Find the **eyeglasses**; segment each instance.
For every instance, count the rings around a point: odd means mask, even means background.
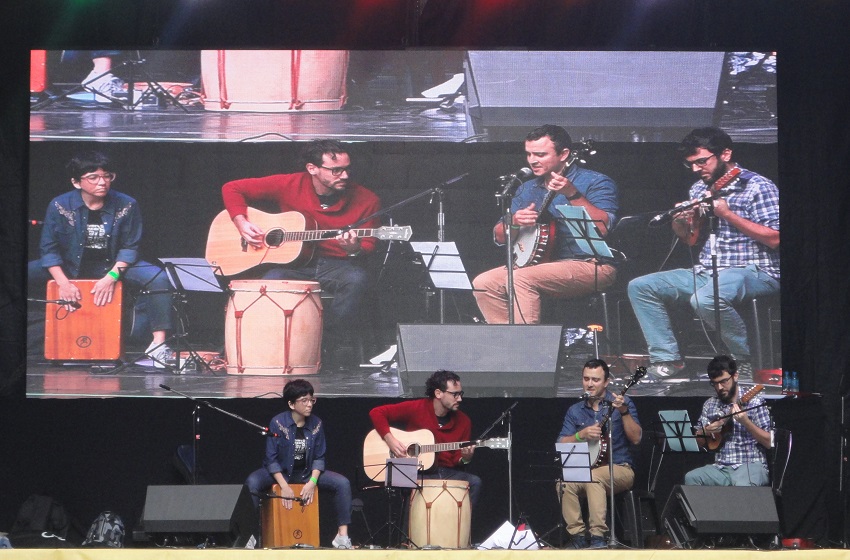
[[[87,181],[91,183],[97,183],[101,179],[107,182],[113,181],[116,177],[116,173],[109,172],[101,175],[96,173],[87,174],[82,176],[81,179]]]
[[[343,172],[347,172],[350,176],[352,173],[352,166],[344,167],[329,167],[322,165],[318,167],[329,170],[333,176],[337,177],[342,175]]]
[[[464,391],[443,391],[447,394],[451,395],[453,398],[458,399],[463,397],[464,393]]]
[[[709,381],[709,384],[715,387],[722,385],[725,385],[728,381],[732,379],[732,375],[723,379],[714,381]]]
[[[707,157],[701,158],[694,160],[685,160],[681,163],[688,169],[691,169],[695,165],[699,167],[704,167],[708,162],[711,158],[716,157],[716,154],[711,154],[713,155]]]
[[[298,399],[294,402],[305,405],[308,404],[313,404],[313,405],[317,402],[317,398],[313,397],[303,397]]]

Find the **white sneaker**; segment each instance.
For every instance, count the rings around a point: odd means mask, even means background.
[[[126,84],[120,79],[109,73],[107,73],[96,80],[89,83],[85,83],[91,79],[92,75],[87,76],[82,82],[85,86],[86,90],[93,93],[96,101],[102,103],[111,103],[113,98],[126,95]]]
[[[174,358],[173,352],[167,344],[163,343],[157,344],[152,342],[144,352],[152,361],[155,368],[163,369],[172,363]]]
[[[332,542],[332,546],[337,549],[352,549],[352,545],[350,537],[337,534]]]

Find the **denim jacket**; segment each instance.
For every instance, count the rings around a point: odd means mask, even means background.
[[[295,449],[296,424],[290,411],[286,411],[275,416],[270,423],[269,429],[272,434],[276,434],[277,437],[268,437],[266,443],[266,456],[263,464],[270,474],[281,472],[287,480],[293,474]],[[317,417],[312,415],[307,417],[303,429],[306,442],[306,453],[305,462],[307,471],[316,470],[325,471],[326,441],[322,421]]]
[[[78,189],[65,193],[53,199],[48,207],[40,243],[40,263],[43,268],[62,266],[65,273],[72,278],[78,277],[85,245],[87,224],[89,214]],[[132,198],[119,192],[110,190],[106,197],[101,210],[108,242],[108,253],[112,261],[105,269],[118,261],[134,264],[138,259],[139,253],[138,248],[142,233],[142,218],[137,202]]]

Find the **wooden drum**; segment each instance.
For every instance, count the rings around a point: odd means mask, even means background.
[[[273,280],[235,280],[230,282],[230,295],[226,311],[225,328],[225,348],[228,374],[269,375],[302,375],[318,373],[321,361],[322,317],[321,290],[318,282]]]
[[[261,512],[262,532],[262,546],[266,548],[289,547],[298,544],[312,545],[315,549],[319,547],[319,500],[318,488],[315,488],[313,502],[305,507],[295,501],[291,510],[285,509],[282,498],[268,498],[264,499]],[[295,494],[298,497],[304,485],[298,484],[290,484]],[[279,484],[274,484],[269,493],[280,496],[280,488]]]
[[[342,109],[346,101],[346,83],[349,54],[346,50],[203,50],[201,54],[201,67],[204,96],[204,109],[210,111],[280,112],[298,111],[325,111]]]
[[[98,280],[71,280],[79,289],[82,295],[80,302],[81,307],[71,312],[56,304],[47,304],[45,320],[45,333],[44,350],[45,358],[49,360],[120,360],[122,353],[121,328],[122,312],[122,282],[116,282],[112,301],[104,306],[95,306],[94,297],[90,292]],[[47,283],[46,299],[51,300],[59,300],[59,288],[55,281],[51,280]]]
[[[422,490],[417,489],[413,491],[410,504],[409,535],[412,542],[418,547],[435,546],[458,549],[470,547],[471,507],[468,482],[459,480],[422,480]]]

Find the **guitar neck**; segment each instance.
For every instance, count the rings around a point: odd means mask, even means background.
[[[420,453],[435,453],[440,452],[457,450],[472,444],[474,442],[454,442],[450,443],[446,443],[426,445],[420,445]]]
[[[305,231],[288,231],[284,232],[282,237],[284,242],[295,241],[318,241],[328,239],[340,234],[340,230],[309,230]],[[358,237],[377,237],[379,230],[376,228],[367,228],[363,229],[354,229],[348,230],[355,232]]]

